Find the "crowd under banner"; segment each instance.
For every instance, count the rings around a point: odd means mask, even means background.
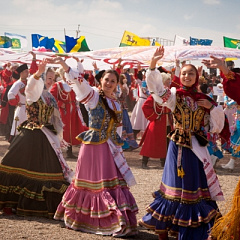
[[[76,56],[81,59],[84,59],[84,63],[96,61],[99,67],[103,64],[105,70],[107,65],[117,64],[119,58],[121,58],[125,64],[129,64],[129,67],[134,67],[139,63],[143,66],[148,66],[151,58],[157,47],[155,46],[139,46],[135,47],[119,47],[86,52],[80,52],[64,54],[59,56],[68,57]],[[222,47],[210,46],[164,46],[165,51],[164,56],[159,62],[159,64],[166,63],[164,62],[170,63],[174,62],[178,59],[182,61],[183,60],[195,60],[208,59],[211,55],[217,57],[224,58],[236,58],[240,59],[240,49],[235,49]],[[8,62],[6,61],[24,63],[22,62],[30,63],[32,58],[31,54],[26,52],[24,53],[18,53],[2,48],[0,51],[0,62]],[[58,54],[51,52],[36,52],[37,56],[37,60],[41,60],[47,57],[53,57],[60,54]],[[91,69],[86,70],[92,70],[93,68],[91,64],[84,64],[84,66],[87,65],[91,66]]]

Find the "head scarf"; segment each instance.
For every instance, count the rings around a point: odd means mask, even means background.
[[[217,103],[211,98],[205,94],[198,92],[198,89],[197,89],[199,81],[199,75],[197,70],[195,66],[191,64],[187,64],[183,67],[190,66],[194,69],[196,73],[196,77],[195,82],[191,87],[184,86],[180,80],[180,88],[178,89],[177,90],[178,95],[187,96],[191,97],[194,101],[197,101],[201,99],[206,99],[210,101],[214,106],[217,106]],[[204,109],[208,112],[209,112],[209,109]],[[181,68],[180,75],[182,71],[182,69]]]
[[[201,99],[206,99],[211,102],[214,106],[218,106],[218,105],[214,100],[204,93],[198,92],[197,88],[198,84],[199,76],[198,72],[195,66],[191,64],[186,64],[188,65],[184,65],[184,67],[187,66],[192,66],[193,70],[194,68],[196,72],[196,78],[195,82],[191,87],[187,87],[182,84],[180,80],[180,89],[177,89],[177,93],[180,95],[184,96],[188,96],[197,101]],[[229,123],[227,118],[225,114],[225,118],[224,127],[219,135],[221,135],[219,136],[227,141],[230,137]],[[204,110],[210,114],[210,109],[206,109]],[[180,75],[182,70],[181,68]]]

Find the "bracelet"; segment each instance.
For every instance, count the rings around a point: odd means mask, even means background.
[[[39,80],[41,76],[38,76],[35,74],[33,75],[36,80]]]
[[[212,104],[211,108],[209,110],[211,111],[215,106]]]

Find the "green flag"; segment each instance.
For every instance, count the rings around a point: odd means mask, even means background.
[[[240,40],[231,38],[223,37],[224,43],[224,47],[239,49],[240,49]]]
[[[15,49],[21,49],[21,44],[20,39],[14,38],[10,39],[12,40],[12,48]]]

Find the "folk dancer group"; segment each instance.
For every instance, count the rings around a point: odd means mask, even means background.
[[[26,99],[26,119],[18,127],[19,132],[13,140],[0,165],[0,208],[7,214],[14,212],[21,216],[40,216],[63,220],[67,228],[95,234],[110,235],[116,237],[133,236],[138,233],[136,216],[138,209],[136,202],[129,188],[137,183],[123,154],[122,123],[122,108],[115,93],[119,80],[119,74],[114,70],[107,70],[102,73],[99,87],[92,87],[83,77],[82,72],[70,68],[61,57],[44,59],[38,66],[38,70],[28,78],[24,92]],[[153,193],[154,200],[147,208],[147,214],[138,221],[139,225],[155,231],[160,239],[168,239],[168,235],[175,235],[179,240],[192,239],[196,240],[211,239],[239,239],[239,220],[240,216],[239,195],[239,183],[236,189],[231,210],[221,218],[216,201],[223,201],[224,197],[207,147],[207,133],[227,134],[229,130],[223,109],[214,100],[198,90],[199,73],[195,66],[187,63],[181,68],[178,81],[181,86],[177,89],[163,84],[164,75],[156,67],[157,62],[164,56],[164,48],[159,46],[154,53],[146,74],[146,84],[151,95],[143,106],[145,116],[149,115],[149,109],[154,109],[154,115],[148,117],[150,122],[157,120],[166,122],[166,107],[172,112],[173,120],[169,134],[170,140],[166,157],[156,154],[157,158],[164,159],[164,171],[159,189]],[[64,135],[64,114],[80,111],[76,108],[76,100],[85,105],[89,115],[88,129],[82,120],[77,139],[81,142],[75,173],[70,169],[62,154],[61,147],[62,138],[65,138],[69,148],[75,144],[71,135]],[[221,69],[225,94],[235,101],[236,108],[239,108],[240,101],[238,91],[240,79],[240,72],[227,69],[222,60],[212,56],[211,60],[203,60],[204,65]],[[65,72],[62,76],[63,82],[55,83],[49,90],[44,82],[42,76],[48,63],[60,64]],[[239,154],[239,121],[237,117],[232,137],[232,159],[235,161]],[[65,101],[68,96],[73,104],[70,108]],[[22,65],[20,73],[27,69],[26,65]],[[148,128],[157,129],[155,125],[149,124]],[[147,151],[143,151],[142,156],[148,155]]]

